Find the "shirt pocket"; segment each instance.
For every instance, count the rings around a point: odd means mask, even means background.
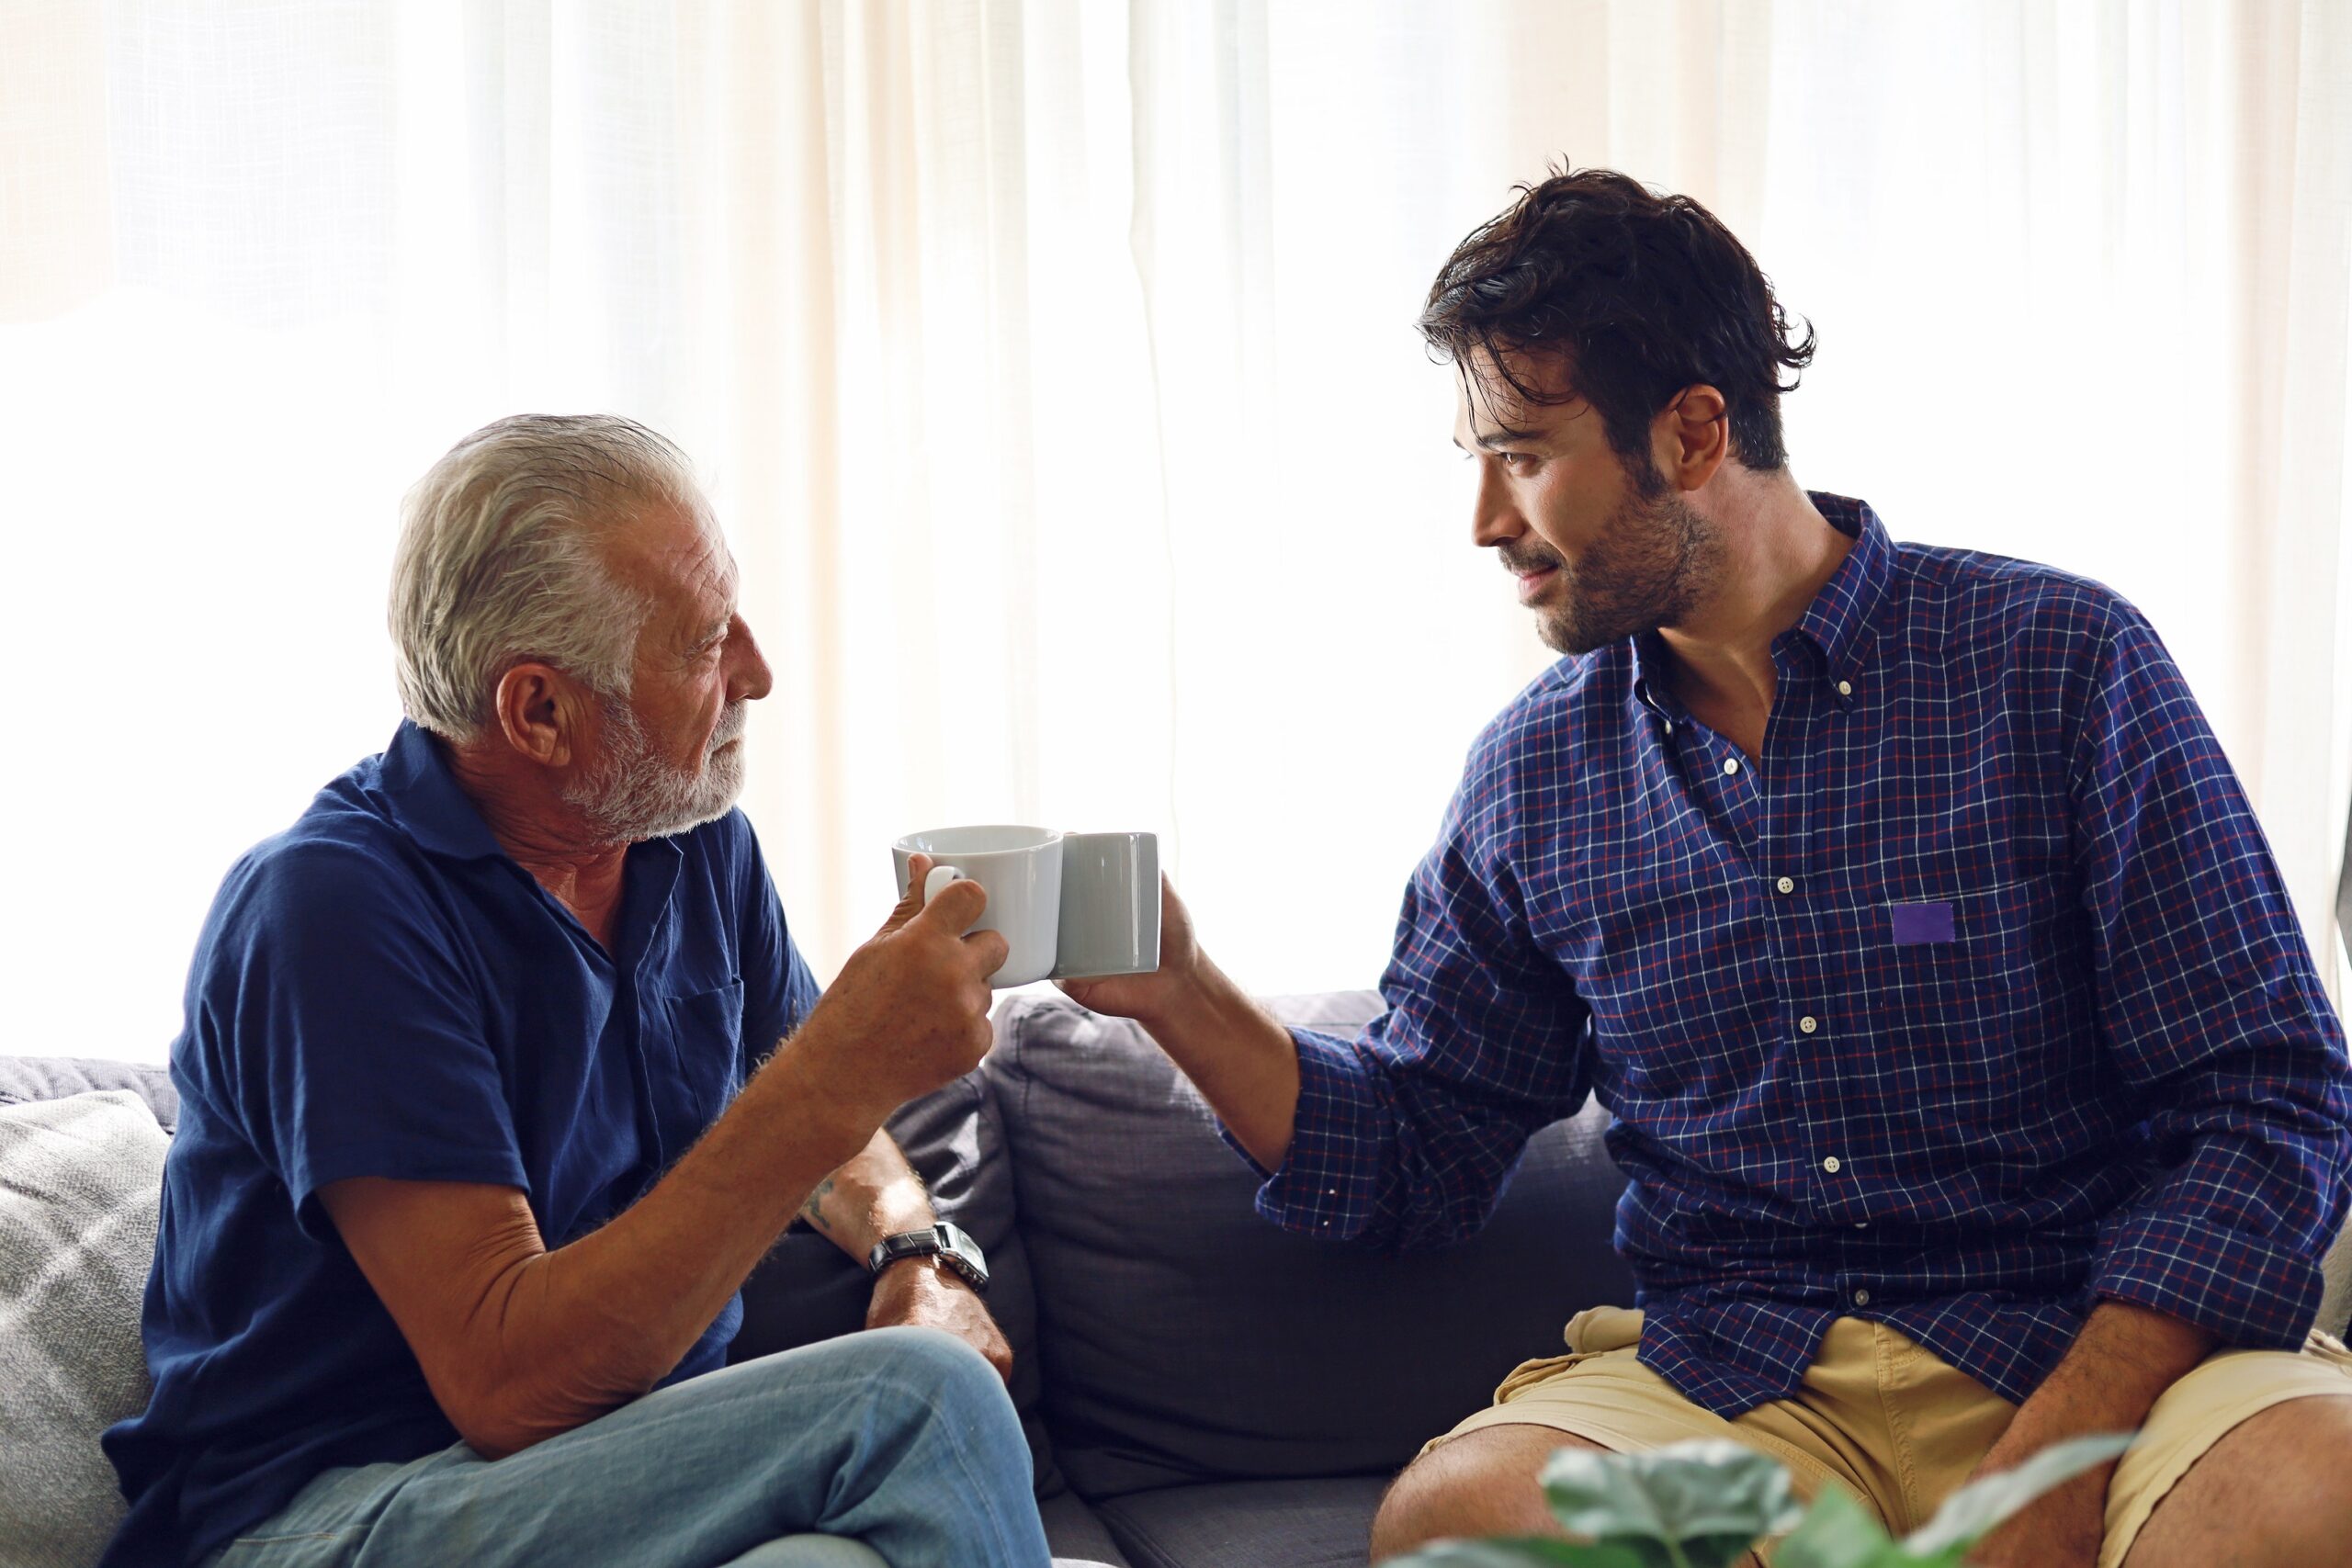
[[[663,1009],[668,1026],[671,1061],[680,1092],[678,1112],[691,1119],[691,1126],[665,1126],[663,1141],[673,1157],[721,1114],[742,1086],[741,1034],[746,987],[738,980],[703,991],[665,998]]]
[[[2064,957],[2073,904],[2068,876],[2027,874],[1992,886],[1879,904],[1856,910],[1860,929],[1859,1037],[1853,1046],[1862,1099],[1879,1099],[1883,1125],[1905,1127],[1930,1151],[1942,1147],[1997,1157],[2004,1147],[2021,1160],[2037,1153],[2034,1122],[2065,1098],[2064,1080],[2077,1064],[2066,1043],[2076,1036],[2067,1016],[2077,990]]]

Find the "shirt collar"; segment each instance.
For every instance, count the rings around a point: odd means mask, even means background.
[[[1823,676],[1837,688],[1841,700],[1848,697],[1868,643],[1867,632],[1892,575],[1892,544],[1879,517],[1865,501],[1810,491],[1807,497],[1831,525],[1856,542],[1786,637],[1803,637],[1821,653]],[[1634,693],[1644,705],[1672,722],[1686,716],[1671,696],[1670,654],[1655,630],[1639,634],[1632,639]]]
[[[1809,499],[1834,527],[1854,538],[1854,545],[1792,630],[1811,641],[1821,653],[1825,677],[1834,683],[1852,682],[1868,646],[1868,632],[1892,576],[1893,547],[1881,521],[1866,502],[1825,492],[1808,491]]]
[[[404,720],[383,755],[379,784],[391,817],[414,842],[430,853],[461,862],[500,858],[514,865],[469,796],[462,790],[437,742],[413,721]],[[684,858],[674,837],[634,842],[628,851],[628,868],[621,918],[611,959],[642,967],[653,956],[655,931],[666,915]],[[578,930],[576,919],[541,887],[538,895]],[[517,864],[514,873],[537,888],[537,880]]]
[[[380,787],[392,818],[426,852],[461,861],[497,856],[503,852],[477,807],[464,793],[435,739],[413,721],[403,720],[382,758]]]

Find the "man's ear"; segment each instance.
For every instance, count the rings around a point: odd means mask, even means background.
[[[503,738],[511,749],[543,766],[568,767],[573,760],[588,719],[586,694],[580,684],[548,664],[528,662],[511,667],[501,678],[495,693],[495,713]]]
[[[1684,389],[1657,415],[1653,428],[1653,443],[1658,468],[1675,489],[1688,492],[1702,488],[1731,455],[1726,401],[1717,389],[1702,383]]]

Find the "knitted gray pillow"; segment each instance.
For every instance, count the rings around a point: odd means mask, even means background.
[[[125,1511],[113,1470],[98,1445],[104,1428],[142,1409],[151,1391],[140,1338],[141,1296],[154,1250],[161,1175],[168,1139],[142,1099],[127,1089],[0,1107],[0,1562],[33,1568],[83,1568],[97,1555]]]

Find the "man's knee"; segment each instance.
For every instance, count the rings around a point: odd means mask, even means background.
[[[933,1413],[953,1413],[967,1421],[988,1420],[999,1415],[1017,1427],[1001,1377],[978,1351],[952,1335],[930,1328],[892,1326],[851,1333],[729,1368],[729,1376],[764,1377],[775,1396],[798,1400],[815,1386],[833,1391],[828,1399],[848,1397],[871,1410],[900,1412],[910,1420]]]
[[[861,1542],[842,1537],[815,1534],[797,1534],[765,1544],[733,1561],[728,1568],[889,1568],[885,1559]]]
[[[876,1396],[910,1405],[913,1409],[951,1414],[965,1421],[1015,1421],[1002,1378],[979,1351],[953,1335],[925,1327],[894,1326],[862,1331],[831,1343],[843,1347],[858,1377]]]
[[[1529,1425],[1507,1425],[1479,1428],[1453,1439],[1419,1458],[1404,1471],[1384,1498],[1373,1526],[1372,1554],[1375,1562],[1438,1539],[1561,1533],[1543,1497],[1538,1478],[1549,1458],[1562,1448],[1600,1448],[1557,1429]]]
[[[848,1337],[874,1367],[898,1370],[952,1387],[968,1383],[1002,1392],[1003,1381],[978,1350],[960,1338],[938,1329],[915,1326],[890,1326],[865,1330]]]

